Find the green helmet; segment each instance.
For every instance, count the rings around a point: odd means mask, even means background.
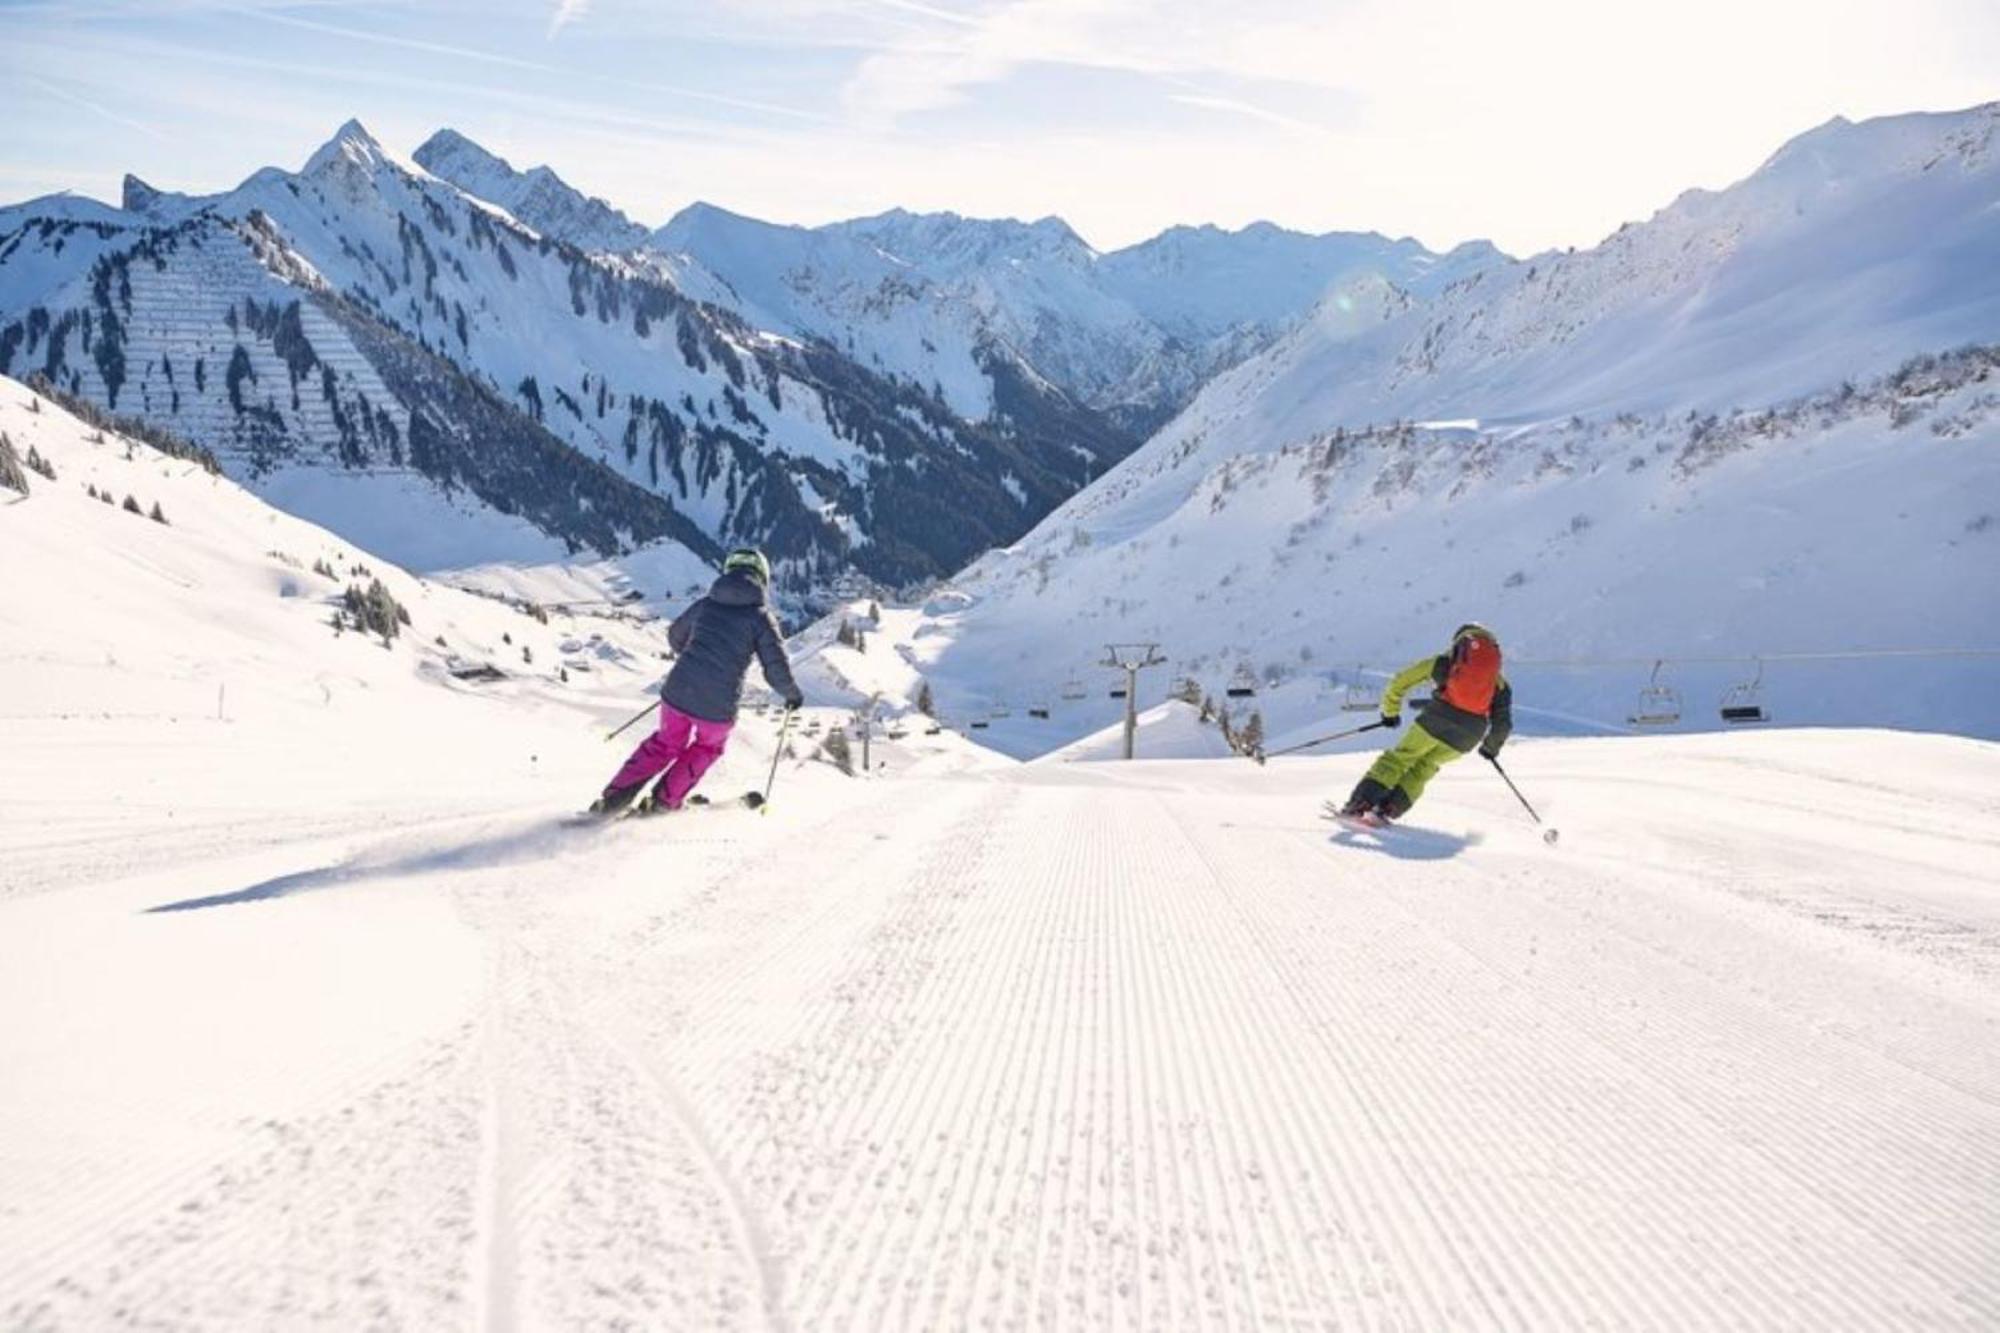
[[[739,572],[745,573],[762,586],[769,588],[771,573],[770,562],[760,549],[745,547],[731,551],[724,560],[722,569],[725,574]]]

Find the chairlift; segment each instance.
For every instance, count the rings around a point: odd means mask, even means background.
[[[1000,720],[1010,718],[1012,714],[1009,706],[1004,703],[998,703],[991,708],[989,716],[994,720]]]
[[[1629,724],[1645,727],[1661,727],[1674,725],[1680,721],[1683,708],[1682,696],[1676,688],[1659,680],[1664,661],[1656,661],[1647,685],[1640,691],[1636,708],[1628,718]]]
[[[970,722],[970,729],[975,730],[986,730],[989,726],[988,721],[983,719],[976,719]]]
[[[1762,686],[1763,662],[1758,658],[1754,677],[1749,681],[1729,687],[1721,696],[1719,711],[1721,721],[1733,725],[1766,723],[1771,719],[1763,703]]]
[[[1062,686],[1061,697],[1066,700],[1080,700],[1086,698],[1088,693],[1086,687],[1080,679],[1073,676]]]
[[[1255,675],[1248,666],[1241,666],[1232,676],[1225,690],[1226,698],[1237,699],[1256,697],[1257,692],[1257,681]]]
[[[1114,700],[1124,700],[1127,696],[1127,688],[1123,684],[1113,685],[1109,692],[1109,697]]]
[[[1352,676],[1343,688],[1340,703],[1341,710],[1347,712],[1377,712],[1380,706],[1380,692],[1364,683],[1362,668],[1358,663]]]
[[[1048,721],[1051,714],[1050,708],[1044,704],[1039,704],[1028,708],[1028,716],[1032,719]]]

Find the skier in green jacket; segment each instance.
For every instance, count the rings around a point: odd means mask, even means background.
[[[1393,729],[1399,726],[1402,701],[1411,689],[1428,680],[1435,690],[1408,732],[1378,757],[1340,812],[1345,817],[1390,821],[1408,811],[1440,768],[1477,748],[1485,758],[1496,758],[1511,732],[1511,689],[1501,672],[1501,651],[1496,637],[1485,626],[1468,622],[1455,632],[1450,652],[1411,663],[1390,681],[1381,698],[1381,725]]]

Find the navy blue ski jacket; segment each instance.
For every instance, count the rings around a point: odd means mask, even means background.
[[[744,682],[753,654],[761,665],[766,681],[794,707],[803,702],[786,654],[781,633],[767,605],[764,586],[740,571],[719,576],[706,596],[697,601],[668,627],[669,644],[679,656],[660,690],[665,703],[683,713],[705,721],[734,723],[740,707]]]

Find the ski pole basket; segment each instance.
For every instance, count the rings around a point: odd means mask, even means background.
[[[1680,721],[1683,709],[1682,697],[1677,689],[1661,681],[1660,677],[1664,660],[1656,660],[1647,684],[1641,689],[1636,707],[1628,719],[1629,724],[1644,727],[1662,727],[1674,725]]]

